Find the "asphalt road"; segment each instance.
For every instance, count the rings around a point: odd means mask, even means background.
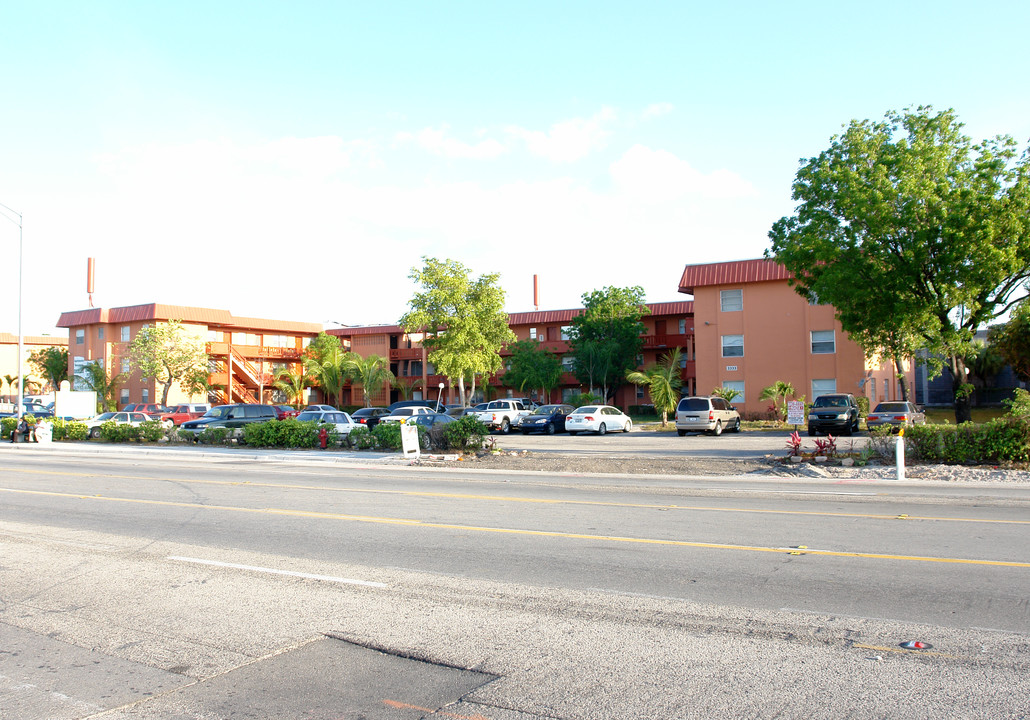
[[[694,480],[505,475],[362,464],[259,461],[212,455],[197,463],[181,452],[162,455],[28,453],[0,447],[0,594],[2,645],[23,650],[0,658],[0,700],[8,699],[3,717],[236,717],[424,717],[435,711],[480,718],[820,717],[850,706],[852,717],[889,717],[901,702],[919,701],[910,717],[994,717],[1029,712],[1030,488],[788,482],[740,478]],[[73,670],[91,661],[103,667],[107,685]],[[897,643],[919,638],[935,648],[905,652]],[[720,445],[737,437],[687,438],[673,439]],[[33,661],[40,655],[60,659],[43,673]],[[384,663],[380,672],[357,672]]]

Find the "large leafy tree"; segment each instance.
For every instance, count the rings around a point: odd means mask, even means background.
[[[1023,300],[1013,311],[1009,319],[1006,323],[991,327],[988,334],[988,339],[991,347],[996,351],[1021,379],[1030,381],[1030,300]]]
[[[29,362],[54,390],[58,390],[61,382],[67,379],[69,354],[67,348],[55,347],[49,347],[32,352],[29,356]]]
[[[189,393],[206,373],[208,362],[204,341],[178,320],[169,320],[168,322],[143,327],[137,332],[128,349],[131,364],[145,377],[154,378],[162,387],[161,403],[166,405],[171,386],[179,381]]]
[[[935,358],[947,358],[953,381],[956,421],[970,419],[970,391],[963,359],[975,331],[1006,312],[1018,300],[1030,270],[1030,152],[1018,156],[1015,141],[1004,135],[974,145],[951,110],[938,112],[922,107],[900,113],[890,111],[882,122],[854,121],[819,156],[803,160],[792,188],[797,212],[776,222],[770,233],[772,247],[766,252],[792,272],[796,289],[804,296],[832,304],[845,331],[868,350],[899,360],[921,346]]]
[[[533,339],[527,339],[507,346],[511,354],[506,362],[506,369],[501,379],[505,386],[517,389],[520,393],[529,388],[541,390],[545,397],[549,392],[560,385],[564,371],[559,357],[553,351],[540,347],[540,341]]]
[[[97,400],[97,412],[117,411],[117,391],[123,380],[123,375],[119,373],[113,376],[109,375],[103,366],[99,361],[93,361],[82,366],[82,370],[79,376],[85,389],[95,391]]]
[[[395,382],[395,377],[389,367],[389,360],[381,355],[371,354],[364,357],[352,352],[347,354],[347,365],[350,377],[362,387],[364,406],[371,407],[371,396],[383,389],[386,385]]]
[[[499,352],[504,345],[517,339],[508,324],[508,316],[503,310],[505,294],[498,284],[499,273],[484,274],[473,280],[470,269],[457,261],[423,257],[423,267],[412,269],[409,277],[421,287],[409,302],[409,311],[400,319],[400,325],[408,332],[425,333],[424,343],[428,351],[427,359],[458,388],[461,405],[468,405],[468,397],[474,396],[476,375],[489,375],[497,372],[502,364]],[[471,388],[466,388],[466,378],[471,378]]]
[[[663,427],[667,425],[668,413],[675,410],[679,401],[682,382],[680,365],[682,353],[680,348],[676,347],[662,357],[658,363],[653,364],[641,371],[631,371],[627,373],[627,380],[638,385],[646,385],[653,405],[661,414]]]
[[[623,288],[610,287],[586,293],[582,296],[585,311],[571,321],[569,346],[573,356],[573,372],[580,381],[589,386],[591,394],[599,387],[606,402],[626,380],[626,373],[639,367],[637,360],[643,345],[642,335],[644,328],[641,318],[650,312],[644,301],[644,290],[638,286]]]
[[[332,398],[337,407],[341,406],[344,387],[349,379],[350,368],[348,353],[343,347],[339,338],[322,331],[307,347],[304,362],[306,372],[314,379],[327,398]]]

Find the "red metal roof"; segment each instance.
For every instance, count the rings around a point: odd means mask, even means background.
[[[699,287],[785,280],[790,279],[791,275],[784,266],[773,260],[761,259],[746,260],[686,266],[679,285],[679,292],[693,294],[695,288]]]
[[[68,346],[68,338],[59,336],[23,336],[23,344],[28,345],[61,346]],[[15,345],[18,343],[18,336],[10,333],[0,333],[0,345],[10,344]]]
[[[235,318],[228,311],[193,307],[152,303],[141,305],[107,309],[97,308],[62,313],[56,326],[65,328],[104,323],[126,323],[144,321],[169,320],[179,320],[189,323],[205,324],[209,326],[245,330],[257,330],[275,332],[305,334],[318,334],[322,329],[321,324],[241,317]]]

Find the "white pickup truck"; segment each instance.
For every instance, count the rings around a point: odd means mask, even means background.
[[[521,400],[513,399],[502,399],[489,402],[486,409],[477,414],[477,419],[492,430],[498,430],[503,434],[509,433],[512,427],[518,423],[518,418],[531,414],[532,409]]]

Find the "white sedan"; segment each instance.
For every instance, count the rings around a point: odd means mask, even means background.
[[[117,424],[126,424],[137,427],[143,423],[152,419],[145,414],[140,412],[106,412],[84,422],[88,430],[88,436],[95,439],[100,437],[100,426],[107,422],[113,422]]]
[[[320,423],[333,425],[337,434],[342,438],[348,436],[352,430],[359,427],[364,427],[359,423],[355,422],[348,413],[335,410],[331,411],[305,410],[298,415],[296,419],[299,421],[314,421]]]
[[[632,429],[632,419],[616,407],[605,405],[593,405],[578,408],[567,416],[565,426],[570,435],[575,435],[580,432],[595,432],[602,436],[610,431],[621,430],[629,433]]]

